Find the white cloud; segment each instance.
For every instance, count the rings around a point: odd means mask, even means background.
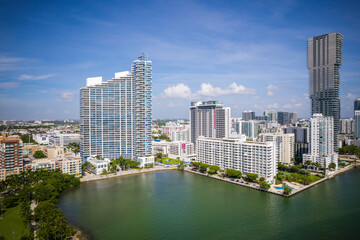
[[[204,83],[201,85],[201,89],[197,92],[198,95],[212,97],[223,95],[241,94],[246,95],[252,95],[256,94],[256,89],[250,89],[246,88],[242,85],[237,85],[237,83],[233,82],[234,83],[230,84],[228,88],[223,89],[219,87],[215,87],[211,85],[213,84],[208,83]]]
[[[4,89],[8,89],[15,88],[19,87],[20,83],[16,82],[0,82],[0,90],[1,88]]]
[[[302,107],[302,103],[295,103],[294,106],[297,107]]]
[[[256,94],[256,89],[250,89],[246,88],[242,85],[238,85],[238,84],[234,82],[224,89],[220,87],[215,87],[210,83],[201,83],[201,89],[195,93],[191,91],[190,87],[182,83],[176,85],[170,86],[164,90],[162,97],[170,98],[174,98],[195,99],[201,96],[214,97],[222,95],[228,95],[237,94],[252,95]]]
[[[19,76],[18,79],[21,80],[43,80],[54,76],[54,74],[40,75],[36,76],[32,75],[23,74]]]
[[[267,105],[267,109],[278,109],[279,108],[279,104],[278,103],[275,103]]]
[[[186,85],[182,83],[176,85],[170,86],[164,90],[164,92],[163,96],[169,98],[182,98],[186,99],[195,98],[195,97],[190,88]]]
[[[292,104],[286,103],[288,104],[284,104],[283,108],[288,109],[292,108]]]
[[[57,101],[62,102],[72,102],[74,100],[75,94],[74,92],[70,91],[64,91],[66,92],[62,92],[60,96],[60,100],[58,97]]]
[[[347,93],[346,98],[353,100],[355,100],[357,98],[354,94],[350,93]]]
[[[267,86],[267,95],[270,96],[274,96],[275,93],[273,92],[281,90],[280,89],[278,86],[270,84],[270,85]]]

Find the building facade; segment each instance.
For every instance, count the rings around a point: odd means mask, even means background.
[[[251,120],[255,120],[255,112],[251,110],[250,111],[246,111],[242,112],[242,120],[247,121]]]
[[[354,102],[354,112],[358,110],[360,111],[360,98],[357,98]]]
[[[250,173],[258,174],[259,177],[264,177],[267,182],[273,182],[277,173],[276,150],[275,142],[268,142],[264,143],[243,141],[239,139],[226,139],[198,137],[196,146],[197,152],[197,161],[211,165],[216,165],[223,169],[233,169],[241,171],[243,174]]]
[[[264,111],[264,116],[267,116],[267,121],[276,121],[276,112],[273,110],[268,110]]]
[[[0,137],[0,180],[5,180],[9,175],[13,175],[18,174],[23,170],[23,142],[19,136],[10,136],[9,137],[7,133],[3,133]]]
[[[356,110],[355,112],[354,119],[354,138],[356,139],[360,139],[360,110]]]
[[[354,119],[350,118],[351,119],[340,119],[339,128],[339,133],[344,134],[350,134],[354,132],[353,127],[354,123]]]
[[[132,63],[131,73],[127,71],[116,73],[113,79],[106,82],[102,82],[102,77],[87,78],[87,86],[80,90],[80,114],[81,156],[84,162],[89,157],[93,155],[98,155],[104,158],[117,158],[121,156],[127,158],[136,159],[141,156],[150,155],[152,150],[152,133],[151,129],[152,125],[152,63],[148,59],[146,54],[142,53],[140,57]]]
[[[277,120],[280,125],[286,125],[290,124],[290,113],[288,112],[278,112],[277,115]]]
[[[40,159],[34,160],[24,166],[24,169],[30,169],[34,171],[38,170],[43,169],[53,170],[60,169],[61,172],[65,174],[69,174],[77,176],[80,176],[82,173],[82,163],[81,158],[76,158],[69,156],[64,156],[64,157],[57,159]]]
[[[310,120],[310,128],[308,133],[310,142],[309,143],[309,154],[304,154],[303,158],[303,162],[309,161],[318,163],[324,167],[328,169],[329,164],[332,163],[338,164],[338,156],[334,149],[334,121],[332,117],[327,117],[320,114],[313,114],[313,116]]]
[[[309,79],[311,107],[311,114],[320,113],[324,116],[329,116],[333,117],[334,125],[334,146],[337,151],[337,135],[339,131],[340,107],[339,87],[340,85],[340,67],[342,64],[342,34],[335,32],[314,37],[308,39],[307,44],[307,66],[309,70]]]
[[[74,142],[79,143],[80,141],[80,134],[62,134],[58,133],[60,134],[55,134],[48,137],[48,144],[53,145],[59,146],[62,147],[66,147],[69,143]]]
[[[276,157],[277,161],[287,165],[291,164],[294,157],[294,151],[295,137],[293,133],[284,134],[284,133],[280,131],[275,133],[262,134],[261,133],[260,138],[262,142],[276,142]]]
[[[230,133],[230,123],[231,119],[230,114],[230,108],[224,106],[220,104],[216,101],[209,101],[205,102],[192,102],[190,108],[190,139],[193,144],[196,145],[196,141],[199,136],[221,138],[228,137]]]

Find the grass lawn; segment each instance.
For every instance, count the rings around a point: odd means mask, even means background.
[[[180,160],[169,158],[163,158],[156,160],[158,162],[168,164],[175,165],[173,164],[177,164],[181,161]]]
[[[28,229],[25,228],[21,219],[20,214],[20,207],[18,204],[18,206],[11,208],[5,209],[5,214],[3,211],[3,219],[0,219],[0,237],[5,237],[5,239],[13,239],[13,229],[15,233],[15,239],[19,239],[24,235],[28,234]]]
[[[321,179],[322,179],[322,178],[318,176],[310,175],[310,177],[312,181],[312,183]]]

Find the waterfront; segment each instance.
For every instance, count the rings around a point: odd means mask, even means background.
[[[327,181],[288,199],[279,196],[242,187],[213,179],[178,171],[166,171],[149,173],[84,183],[78,188],[65,192],[60,199],[59,206],[64,212],[70,222],[86,231],[92,239],[217,239],[224,238],[237,239],[241,238],[268,239],[283,239],[287,238],[296,239],[325,239],[354,238],[356,226],[360,224],[360,190],[358,186],[360,182],[360,169],[355,169]]]

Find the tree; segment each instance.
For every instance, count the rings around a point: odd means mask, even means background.
[[[220,168],[220,167],[216,165],[211,165],[210,164],[208,173],[213,174],[217,173],[218,170],[219,172]]]
[[[328,169],[335,169],[336,168],[336,164],[334,163],[330,163],[328,167],[330,168]]]
[[[255,182],[258,177],[258,175],[253,173],[246,173],[247,179],[252,182]]]
[[[242,174],[240,171],[233,169],[226,169],[225,174],[230,178],[241,178]]]
[[[24,225],[26,228],[30,226],[32,221],[32,212],[30,208],[31,201],[22,201],[20,205],[20,211],[21,217],[23,221]]]
[[[47,156],[42,152],[44,151],[39,150],[35,152],[33,156],[38,159],[42,158],[46,158]]]
[[[259,183],[261,188],[265,190],[268,190],[270,187],[270,185],[264,181],[260,181],[260,183]]]
[[[12,195],[7,195],[3,200],[4,207],[7,208],[11,208],[17,206],[19,204],[18,200],[19,200],[18,196],[11,194]]]
[[[201,164],[200,162],[194,162],[192,163],[195,168],[199,168]]]
[[[37,185],[34,189],[34,199],[38,202],[44,201],[57,198],[59,194],[58,193],[53,185],[49,184],[47,184],[44,182],[41,183]]]
[[[201,163],[200,165],[200,169],[202,172],[206,172],[207,168],[211,165],[205,163]]]
[[[137,168],[139,166],[140,162],[133,160],[131,160],[129,164],[130,166],[130,168]]]
[[[285,185],[283,192],[285,195],[290,195],[291,194],[292,190],[290,187],[286,186]]]
[[[259,180],[260,182],[264,182],[265,180],[264,176],[263,178],[262,176]]]
[[[184,161],[180,161],[178,166],[176,167],[180,170],[183,171],[184,169]]]
[[[156,153],[155,157],[156,159],[157,160],[163,158],[163,154],[161,153]]]

